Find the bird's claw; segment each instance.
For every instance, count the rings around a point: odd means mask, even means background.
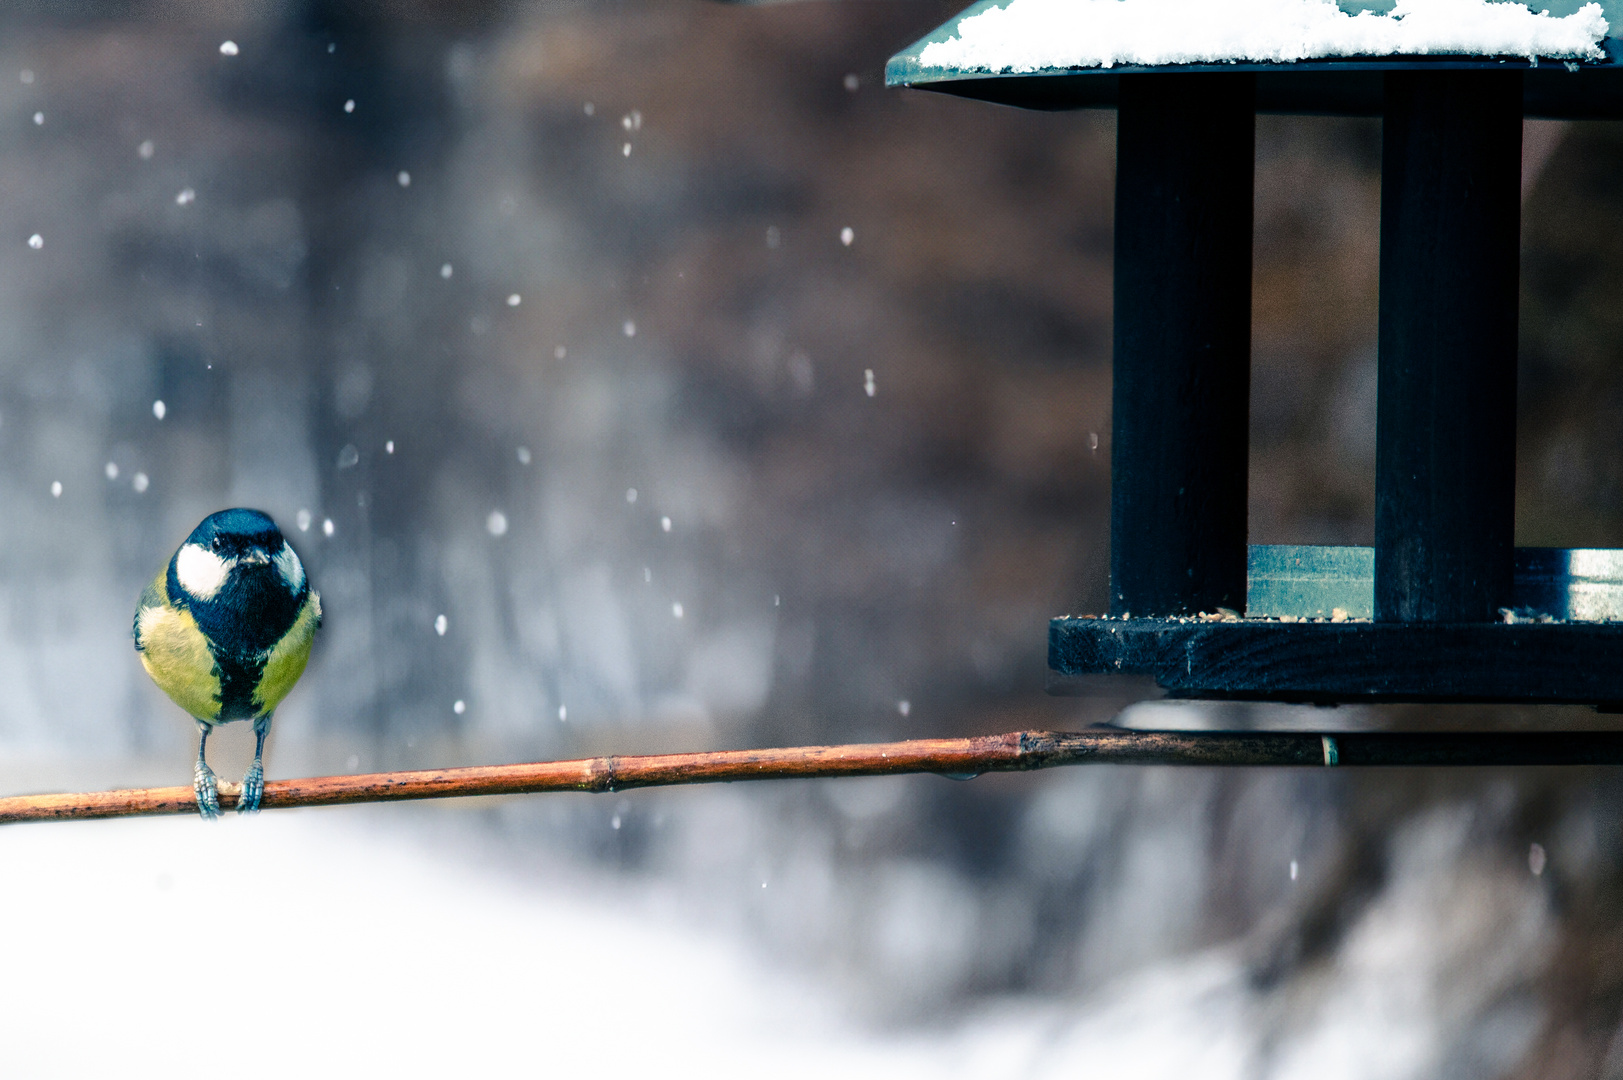
[[[257,761],[245,775],[235,809],[240,814],[256,813],[260,807],[264,783],[262,766]]]
[[[205,764],[199,761],[194,770],[194,789],[199,815],[206,820],[216,820],[220,812],[216,774]]]

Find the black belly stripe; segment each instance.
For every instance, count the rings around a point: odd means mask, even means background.
[[[217,720],[222,721],[254,719],[259,711],[253,699],[254,694],[263,672],[265,660],[261,658],[246,660],[216,655],[215,672],[220,682],[220,708]]]

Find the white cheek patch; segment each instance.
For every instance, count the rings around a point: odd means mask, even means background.
[[[304,586],[305,573],[301,562],[291,546],[284,543],[282,548],[273,559],[276,569],[289,590],[296,593]]]
[[[236,561],[223,559],[215,553],[195,544],[188,543],[182,546],[176,558],[176,573],[180,586],[195,599],[206,601],[212,599],[224,585]]]

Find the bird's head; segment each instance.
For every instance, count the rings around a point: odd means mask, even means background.
[[[264,593],[284,590],[293,597],[301,596],[306,587],[305,571],[299,559],[269,516],[256,510],[238,508],[217,512],[202,520],[175,554],[170,567],[171,585],[178,585],[189,602],[199,604],[231,602],[235,599],[264,598]]]

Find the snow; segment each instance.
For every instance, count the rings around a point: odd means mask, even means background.
[[[386,811],[290,810],[211,824],[170,818],[10,826],[0,832],[0,856],[12,887],[0,892],[0,921],[19,930],[1,942],[0,1025],[8,1076],[172,1075],[178,1062],[228,1065],[233,1075],[624,1075],[1002,1080],[1074,1077],[1229,1080],[1411,1080],[1438,1075],[1451,1047],[1481,1042],[1465,1059],[1474,1075],[1502,1075],[1532,1047],[1543,1018],[1516,992],[1548,948],[1551,913],[1531,877],[1512,884],[1455,855],[1470,815],[1443,816],[1402,832],[1391,884],[1350,927],[1347,954],[1283,998],[1260,994],[1241,950],[1219,948],[1152,964],[1074,1000],[1009,997],[976,1005],[944,1026],[896,1030],[862,1019],[830,984],[769,963],[740,936],[688,922],[651,881],[579,870],[553,855],[521,860],[531,872],[497,872],[512,856],[428,815]],[[1456,1015],[1435,991],[1467,969],[1474,974],[1468,1009]],[[1469,1027],[1470,1017],[1496,999],[1492,1029]],[[439,840],[406,836],[413,825]]]
[[[1470,0],[1399,0],[1388,15],[1367,11],[1346,14],[1331,0],[1010,0],[1006,7],[991,7],[960,20],[955,38],[925,46],[918,57],[922,66],[1001,73],[1071,68],[1230,62],[1285,62],[1324,57],[1411,55],[1517,56],[1596,60],[1604,55],[1598,43],[1609,31],[1601,4],[1589,3],[1564,18],[1535,12],[1520,4]]]

